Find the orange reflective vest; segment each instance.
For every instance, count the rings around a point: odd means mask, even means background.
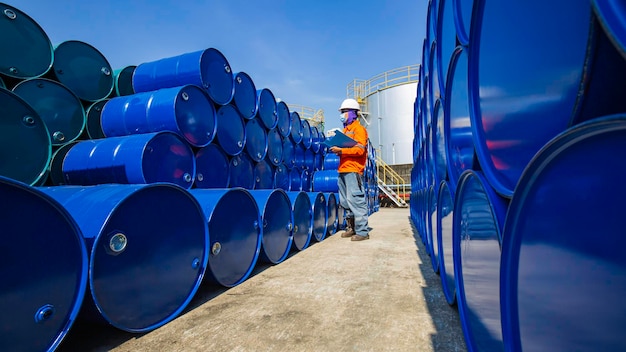
[[[338,172],[342,173],[355,172],[362,174],[365,168],[367,157],[367,150],[368,134],[366,128],[362,126],[358,120],[354,120],[349,126],[344,127],[343,132],[345,134],[349,137],[357,141],[357,145],[349,148],[342,148],[340,158],[340,162]]]

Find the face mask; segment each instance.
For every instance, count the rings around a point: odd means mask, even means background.
[[[347,113],[342,113],[339,118],[341,122],[341,123],[345,123],[347,120]]]

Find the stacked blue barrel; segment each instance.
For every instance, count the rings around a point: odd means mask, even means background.
[[[246,72],[234,72],[225,56],[214,47],[113,70],[104,55],[87,43],[71,40],[53,47],[45,31],[29,15],[7,4],[1,4],[0,29],[8,43],[0,55],[1,100],[0,187],[4,243],[15,243],[0,271],[3,316],[0,320],[0,350],[56,350],[76,320],[101,322],[129,332],[147,332],[172,320],[183,311],[203,282],[232,287],[246,281],[258,263],[279,264],[290,255],[337,232],[341,217],[337,192],[312,189],[313,175],[323,169],[325,155],[324,134],[266,88],[259,89]],[[31,258],[25,267],[22,248]]]
[[[571,1],[558,0],[511,3],[506,2],[431,0],[428,8],[426,37],[423,44],[420,78],[415,101],[415,130],[411,217],[430,255],[433,269],[439,273],[447,302],[457,305],[469,351],[512,351],[533,350],[568,351],[625,350],[626,344],[620,328],[626,321],[626,306],[618,296],[626,292],[626,261],[618,249],[625,244],[620,218],[626,187],[620,180],[626,169],[622,155],[626,145],[626,101],[621,97],[626,76],[626,7],[621,1]]]

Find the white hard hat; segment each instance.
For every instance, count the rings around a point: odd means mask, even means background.
[[[339,109],[338,110],[340,111],[346,109],[350,109],[360,111],[360,106],[358,102],[355,99],[349,98],[343,101]]]

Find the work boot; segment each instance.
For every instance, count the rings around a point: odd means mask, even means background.
[[[355,222],[354,218],[348,218],[346,219],[347,225],[346,230],[342,233],[341,237],[344,238],[352,237],[352,236],[356,234],[354,229],[355,227]]]
[[[369,239],[369,235],[363,236],[357,235],[355,235],[351,237],[351,241],[360,241],[367,240]]]

